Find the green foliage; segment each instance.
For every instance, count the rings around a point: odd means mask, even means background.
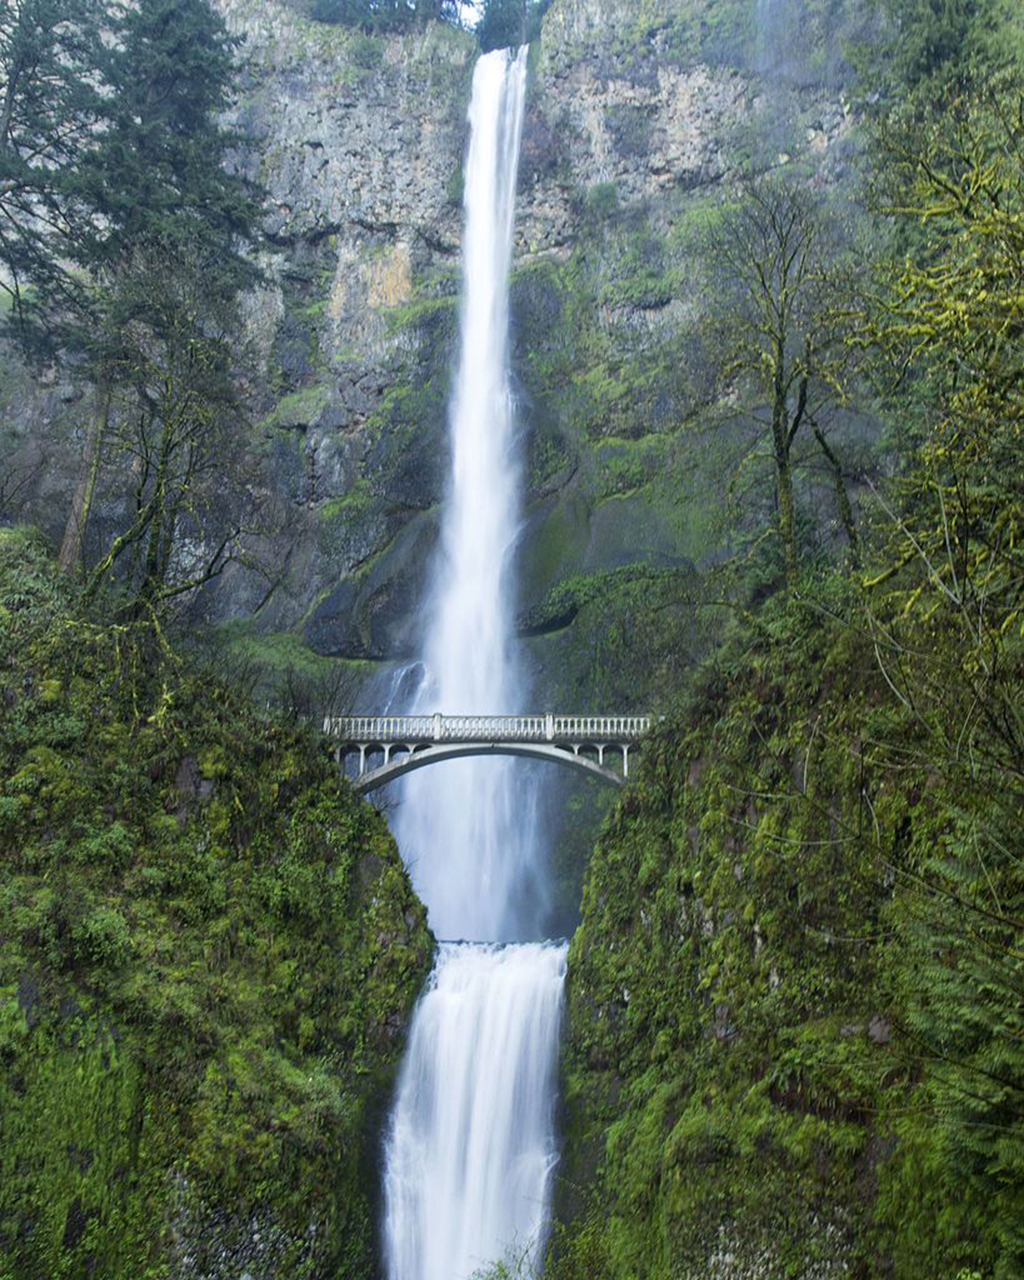
[[[591,216],[597,219],[610,217],[617,211],[619,206],[617,186],[614,182],[600,182],[589,188],[586,194],[586,209]]]
[[[886,1256],[901,1263],[895,1274],[954,1274],[958,1266],[1012,1267],[1011,1223],[1018,1220],[1019,1064],[1013,1038],[991,1035],[1015,1013],[998,992],[1019,990],[1015,963],[1004,950],[979,949],[977,927],[962,932],[942,899],[921,890],[920,870],[932,864],[938,831],[954,830],[962,778],[936,777],[927,759],[911,752],[919,730],[892,698],[856,625],[857,598],[839,579],[802,586],[803,606],[769,605],[755,629],[742,625],[698,677],[691,701],[644,752],[640,777],[607,824],[584,885],[583,921],[570,953],[568,1099],[573,1135],[569,1167],[590,1141],[602,1152],[596,1229],[610,1276],[697,1274],[726,1232],[732,1253],[779,1277],[840,1256],[849,1266],[883,1267]],[[946,1061],[921,1051],[919,1011],[934,1011],[937,986],[922,1007],[922,976],[939,955],[954,1026],[969,1009],[986,1071],[997,1067],[1005,1085],[972,1101],[980,1113],[956,1122],[967,1097],[948,1078],[951,1039]],[[976,1173],[950,1137],[977,1150]],[[936,911],[953,931],[938,943]],[[952,965],[948,947],[970,948]],[[984,1144],[1002,1141],[998,1159]]]
[[[47,100],[52,118],[38,120],[34,105],[39,85],[12,72],[8,81],[16,121],[28,120],[25,142],[13,139],[8,156],[33,148],[33,129],[59,140],[59,177],[45,179],[63,184],[67,194],[42,192],[38,199],[70,203],[75,216],[48,219],[34,227],[31,253],[23,256],[21,240],[3,237],[3,257],[16,282],[32,288],[17,295],[16,332],[31,343],[45,330],[54,342],[102,360],[104,344],[114,343],[126,316],[113,316],[103,328],[104,299],[92,289],[139,268],[138,255],[157,246],[168,256],[199,245],[207,252],[206,284],[211,296],[253,282],[255,269],[240,254],[258,216],[248,183],[227,171],[224,161],[233,139],[217,120],[228,103],[235,43],[205,0],[148,0],[99,20],[82,0],[68,23],[48,19],[46,0],[18,6],[17,23],[3,29],[35,43],[47,95],[58,71],[46,72],[47,58],[58,67],[67,87]]]
[[[545,12],[550,6],[551,0],[479,0],[478,6],[479,14],[475,30],[482,49],[486,51],[498,48],[513,47],[534,41],[540,33],[541,21]]]
[[[461,7],[457,0],[313,0],[309,15],[317,22],[360,27],[368,31],[383,32],[404,30],[432,19],[458,21]]]
[[[597,1188],[554,1255],[572,1276],[699,1275],[727,1244],[738,1265],[773,1278],[839,1267],[862,1275],[1015,1277],[1024,1266],[1024,1059],[1020,1002],[1024,883],[1019,855],[1024,773],[1020,443],[1021,130],[1019,85],[995,73],[983,91],[971,87],[939,113],[887,121],[874,155],[900,252],[876,274],[876,300],[845,340],[870,359],[899,451],[867,536],[863,583],[834,572],[796,575],[791,603],[771,598],[742,619],[694,679],[690,696],[645,751],[640,776],[607,823],[584,886],[583,921],[570,953],[570,1044],[566,1068],[569,1179],[598,1164]],[[597,1266],[572,1262],[576,1233],[599,1240]]]
[[[20,306],[27,300],[22,291],[25,285],[64,290],[72,298],[78,297],[78,285],[62,260],[68,246],[53,228],[64,227],[73,239],[83,232],[89,216],[82,208],[75,177],[88,152],[91,135],[107,110],[94,72],[103,58],[102,36],[109,31],[109,19],[103,5],[94,0],[4,0],[0,7],[0,76],[5,104],[0,142],[0,252],[8,273],[2,288],[20,307],[12,319],[21,320]],[[41,220],[39,210],[46,209],[50,217]]]
[[[52,21],[52,7],[43,0],[18,6],[0,42],[0,59],[9,58],[5,94],[16,126],[4,153],[14,207],[0,249],[16,297],[9,329],[31,355],[58,353],[97,388],[97,407],[87,433],[82,472],[61,554],[62,569],[77,569],[92,496],[113,426],[122,428],[118,445],[137,460],[132,522],[105,549],[92,588],[130,551],[134,561],[126,577],[149,606],[161,594],[184,527],[200,525],[223,562],[233,538],[209,518],[213,504],[203,500],[201,477],[240,409],[230,341],[237,333],[236,296],[260,276],[246,249],[252,244],[259,212],[254,187],[227,164],[236,139],[221,123],[230,100],[236,42],[205,0],[149,0],[100,12],[78,0],[65,21]],[[53,90],[52,115],[39,112],[39,96]]]
[[[1019,712],[1024,656],[1024,576],[1018,551],[1024,519],[1024,494],[1018,457],[1024,409],[1018,386],[1023,358],[1019,281],[1024,248],[1024,146],[1019,85],[994,73],[990,83],[959,98],[945,120],[908,149],[906,133],[882,135],[896,188],[903,193],[905,218],[918,224],[912,251],[888,270],[882,303],[866,329],[886,371],[906,384],[909,368],[918,411],[909,437],[915,444],[886,506],[885,536],[871,583],[870,619],[890,684],[923,736],[937,776],[951,796],[944,823],[913,869],[930,889],[908,924],[907,947],[911,963],[904,989],[907,1024],[930,1068],[929,1103],[944,1154],[983,1195],[997,1249],[992,1273],[1010,1278],[1024,1268],[1024,1234],[1021,1230],[1024,1156],[1017,1138],[1024,1074],[1020,1037],[1021,929],[1024,893],[1015,846],[1021,822],[1024,737]]]
[[[993,15],[1001,7],[999,0],[881,0],[880,7],[888,22],[889,36],[874,51],[875,64],[886,69],[891,85],[904,93],[915,91],[927,83],[933,92],[937,82],[960,77],[969,71],[973,55],[977,53],[979,28],[986,17]]]
[[[382,65],[384,49],[380,41],[360,32],[353,40],[349,47],[351,58],[355,65],[364,71],[373,71]]]
[[[140,1150],[152,1121],[141,1072],[102,1020],[79,1015],[62,1023],[34,1019],[31,1029],[19,1006],[17,990],[2,992],[2,1015],[14,1033],[0,1043],[0,1099],[4,1140],[0,1149],[4,1250],[15,1276],[29,1274],[17,1246],[12,1248],[8,1233],[19,1224],[30,1224],[34,1273],[68,1279],[86,1274],[82,1259],[88,1259],[99,1274],[155,1280],[165,1272],[156,1258],[153,1224],[145,1205],[160,1195],[159,1173]]]
[[[398,1032],[431,957],[425,919],[382,821],[339,784],[329,753],[315,738],[258,716],[239,694],[149,643],[144,629],[84,621],[31,535],[3,530],[0,534],[0,700],[6,711],[0,730],[0,1060],[0,1251],[13,1278],[164,1275],[177,1250],[252,1247],[245,1229],[228,1239],[225,1222],[260,1224],[265,1274],[293,1278],[341,1267],[348,1276],[373,1274],[372,1136],[400,1046]]]

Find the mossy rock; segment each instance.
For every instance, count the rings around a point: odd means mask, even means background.
[[[570,494],[558,500],[544,504],[529,516],[523,533],[519,564],[522,606],[528,609],[542,599],[553,585],[562,579],[582,569],[589,543],[589,507],[582,495]]]
[[[354,659],[390,659],[412,655],[415,649],[416,607],[422,598],[423,584],[428,578],[438,531],[436,511],[422,513],[405,523],[400,532],[364,571],[343,580],[329,590],[310,615],[304,630],[305,640],[317,654]]]
[[[794,1276],[995,1274],[997,1218],[985,1212],[985,1198],[934,1127],[935,1086],[906,1029],[906,1001],[920,1000],[920,896],[896,867],[921,867],[958,821],[958,802],[911,748],[920,724],[905,717],[880,676],[869,637],[842,622],[853,600],[842,581],[829,575],[822,583],[803,582],[800,603],[772,600],[755,623],[737,623],[639,753],[635,778],[609,817],[586,872],[581,923],[570,949],[564,1082],[567,1116],[563,1220],[550,1270],[562,1280],[759,1275],[771,1280]],[[865,811],[873,824],[868,840],[857,837]],[[1004,1214],[1018,1193],[1005,1184]],[[879,847],[893,874],[879,873]]]

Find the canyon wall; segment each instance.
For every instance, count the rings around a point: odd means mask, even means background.
[[[786,25],[789,0],[758,6],[738,0],[663,0],[638,6],[614,0],[555,0],[533,50],[520,182],[514,286],[514,369],[529,465],[520,616],[541,690],[574,706],[647,704],[693,627],[679,602],[691,577],[726,551],[723,493],[736,424],[721,426],[705,321],[716,280],[705,246],[708,227],[751,167],[789,167],[823,190],[841,190],[855,131],[818,4],[801,5],[806,56],[797,69],[767,58],[766,38]],[[225,492],[224,503],[267,509],[248,564],[232,564],[196,605],[200,620],[219,626],[226,642],[273,668],[323,658],[381,664],[417,650],[414,610],[434,542],[443,481],[448,382],[457,323],[461,180],[469,76],[477,51],[471,34],[436,24],[401,36],[378,37],[309,21],[277,0],[216,0],[240,46],[240,79],[231,122],[241,137],[238,162],[268,192],[261,259],[266,282],[245,304],[252,426],[238,447],[251,460],[247,492]],[[51,370],[39,385],[8,360],[0,393],[7,437],[30,477],[17,513],[58,536],[77,469],[89,397],[65,371]],[[95,506],[91,542],[98,546],[124,518],[124,477],[112,468]],[[633,617],[637,598],[660,603],[636,638]],[[640,670],[630,652],[639,642],[649,656]]]

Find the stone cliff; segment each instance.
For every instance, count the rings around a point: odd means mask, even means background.
[[[702,343],[702,317],[712,287],[701,247],[702,229],[750,161],[797,165],[825,186],[841,179],[853,124],[828,66],[766,80],[759,74],[765,9],[735,0],[662,0],[638,7],[619,0],[555,0],[534,47],[520,181],[513,359],[528,457],[528,504],[523,539],[521,621],[544,693],[582,706],[612,697],[619,703],[646,701],[664,663],[679,661],[679,583],[720,552],[719,497],[710,492],[721,442],[696,430],[713,393]],[[468,89],[476,49],[471,34],[437,25],[403,36],[379,38],[306,20],[278,0],[216,0],[232,30],[243,39],[235,125],[244,141],[238,161],[269,193],[262,261],[267,283],[247,304],[247,330],[255,364],[252,435],[240,444],[260,471],[253,489],[273,499],[274,520],[262,538],[260,568],[232,566],[199,603],[202,617],[271,666],[301,645],[331,659],[389,661],[416,650],[415,613],[434,541],[444,473],[446,396],[457,328],[461,177]],[[22,514],[57,532],[78,461],[73,441],[85,415],[82,393],[56,373],[41,391],[10,367],[2,389],[9,422],[36,471]],[[651,658],[641,679],[627,661],[636,592],[665,598],[660,630],[642,639]],[[115,480],[96,506],[95,532],[117,526],[122,498]]]

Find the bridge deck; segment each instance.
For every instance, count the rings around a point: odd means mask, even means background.
[[[570,744],[628,744],[638,741],[650,728],[650,718],[643,716],[584,716],[547,714],[512,716],[450,716],[436,714],[411,716],[326,717],[323,731],[344,742],[368,745],[471,742],[528,742]]]

